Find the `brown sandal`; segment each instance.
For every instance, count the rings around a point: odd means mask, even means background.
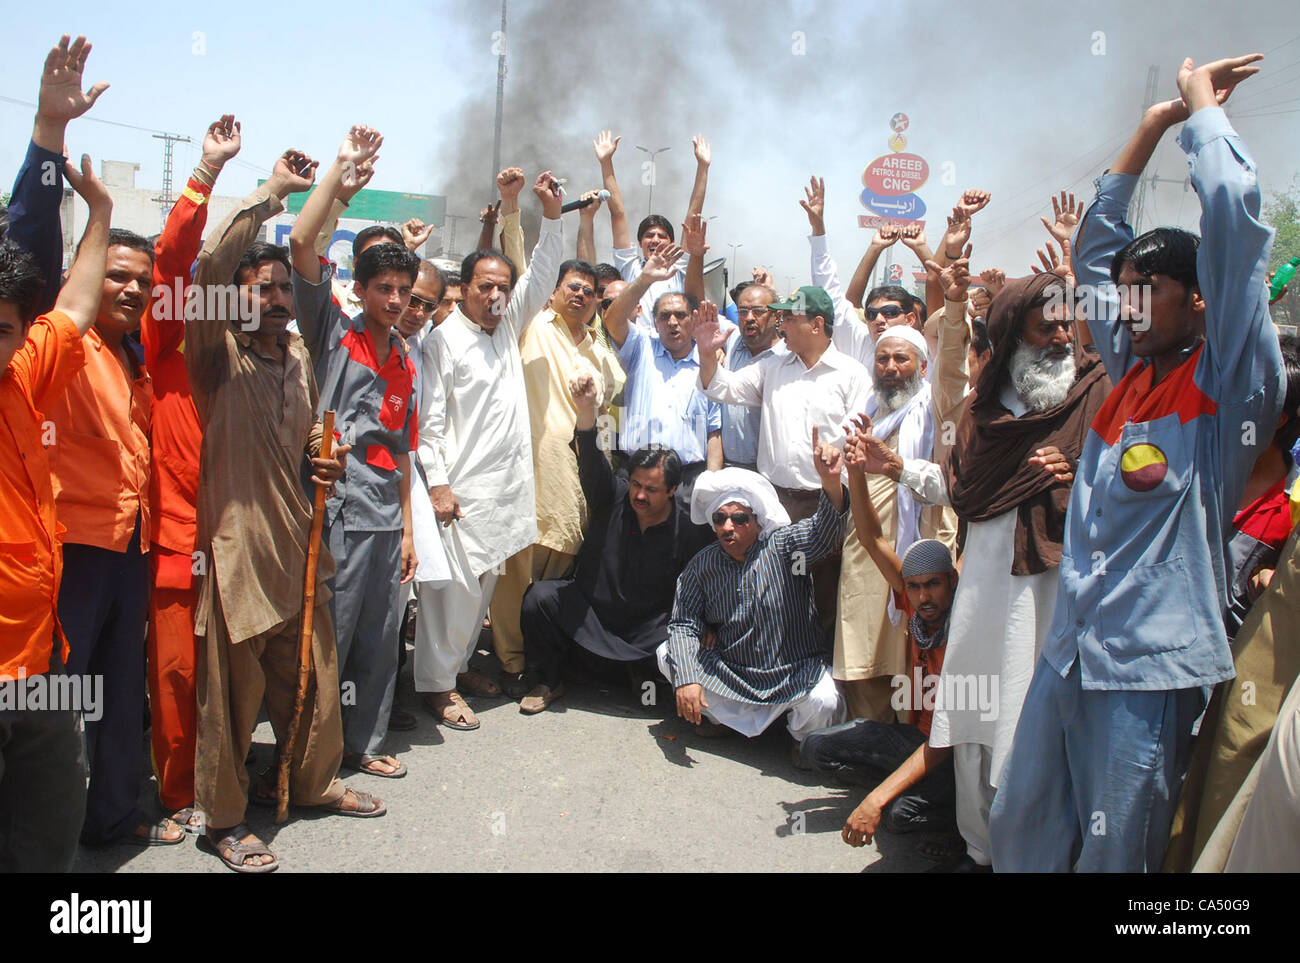
[[[448,693],[432,693],[427,696],[425,702],[427,708],[443,726],[460,731],[471,731],[480,728],[480,723],[473,711],[457,691],[453,690]]]
[[[261,840],[255,837],[247,823],[241,823],[225,832],[219,840],[213,840],[208,833],[202,837],[222,862],[235,872],[257,874],[275,871],[279,867],[278,859]],[[263,864],[250,864],[244,861],[251,856],[271,856],[274,862]],[[244,836],[253,836],[255,842],[242,842]]]
[[[388,811],[378,798],[367,792],[348,788],[343,795],[332,803],[315,808],[338,815],[362,818],[370,818],[382,816]],[[357,802],[358,809],[341,809],[343,801],[350,793]]]

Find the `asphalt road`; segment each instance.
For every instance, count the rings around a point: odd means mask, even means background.
[[[408,776],[395,780],[354,773],[344,774],[346,784],[379,794],[390,810],[382,819],[355,819],[294,810],[285,826],[274,826],[271,810],[249,806],[248,823],[281,859],[280,872],[518,872],[541,871],[584,872],[880,872],[924,870],[933,864],[917,850],[926,837],[880,834],[871,846],[855,850],[841,842],[840,827],[864,792],[794,768],[785,726],[777,724],[757,738],[702,739],[663,702],[669,690],[658,688],[660,705],[641,705],[641,692],[624,683],[593,681],[569,686],[565,696],[542,715],[525,716],[507,699],[468,699],[483,723],[478,731],[459,732],[437,725],[412,692],[409,660],[399,681],[399,700],[421,720],[417,731],[390,734],[390,750],[408,765]],[[79,850],[75,870],[87,872],[230,872],[190,836],[180,845],[143,849],[131,845]],[[262,722],[254,738],[258,767],[267,765],[274,744],[270,724]],[[142,788],[142,799],[158,811],[152,778]]]

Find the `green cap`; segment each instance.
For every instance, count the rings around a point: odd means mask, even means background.
[[[786,311],[796,314],[803,314],[809,317],[820,316],[826,321],[828,327],[834,322],[835,314],[833,302],[825,290],[818,286],[802,286],[787,300],[774,303],[769,306],[771,310]]]

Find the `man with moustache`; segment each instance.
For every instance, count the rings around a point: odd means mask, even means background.
[[[290,233],[296,318],[311,355],[320,394],[318,412],[336,411],[335,429],[358,453],[326,502],[322,537],[337,565],[331,596],[340,678],[350,697],[343,706],[345,767],[393,779],[405,775],[405,766],[383,751],[397,678],[400,586],[414,579],[416,565],[410,508],[411,452],[416,446],[415,368],[397,324],[406,309],[418,275],[419,257],[399,243],[373,243],[363,249],[353,265],[353,291],[361,306],[355,317],[347,317],[331,298],[330,273],[322,265],[313,244],[339,192],[360,167],[371,166],[383,138],[373,129],[356,126],[345,136],[335,160],[305,204]]]
[[[490,610],[494,639],[498,652],[525,653],[524,637],[520,625],[520,606],[529,585],[535,580],[568,578],[588,527],[588,507],[579,480],[578,463],[571,445],[577,413],[568,385],[581,375],[593,374],[598,391],[598,412],[603,414],[613,396],[620,367],[617,358],[597,338],[591,326],[596,316],[596,275],[591,263],[578,259],[562,262],[550,303],[528,327],[519,341],[530,422],[537,519],[537,541],[508,560],[494,592]]]
[[[774,290],[765,284],[749,282],[739,294],[735,305],[738,322],[734,330],[728,332],[725,344],[725,369],[736,373],[768,355],[788,355],[788,347],[779,332],[780,313],[770,306],[778,299]],[[724,404],[722,412],[722,440],[725,465],[756,470],[762,414],[761,408],[738,404]]]
[[[665,293],[654,302],[653,313],[657,339],[628,320],[651,286],[670,276],[683,250],[670,244],[651,254],[639,275],[614,299],[603,319],[627,377],[625,415],[619,437],[619,447],[626,456],[644,447],[672,448],[683,461],[683,475],[676,494],[679,501],[689,506],[689,493],[701,471],[722,468],[721,407],[697,390],[697,376],[702,360],[693,338],[695,305],[687,294]]]
[[[299,635],[313,501],[301,482],[308,466],[313,484],[329,487],[342,477],[350,445],[336,445],[331,459],[319,458],[323,426],[315,416],[317,391],[309,353],[301,337],[287,331],[294,314],[289,251],[255,239],[265,221],[283,210],[283,197],[310,189],[316,165],[303,157],[301,164],[281,169],[242,202],[210,236],[199,255],[198,269],[251,288],[256,298],[257,327],[205,317],[187,323],[185,353],[194,401],[203,428],[202,469],[199,481],[196,547],[208,566],[199,590],[195,632],[201,639],[196,676],[198,706],[195,805],[207,825],[207,843],[231,870],[262,874],[278,867],[277,859],[243,822],[250,791],[245,762],[263,701],[279,743],[286,736],[297,689]],[[325,547],[318,565],[308,690],[290,768],[290,794],[293,804],[353,817],[376,817],[387,812],[381,801],[365,792],[346,789],[337,778],[343,748],[335,642],[327,586],[336,566]],[[273,805],[274,786],[260,778],[253,799]]]
[[[582,492],[589,514],[588,536],[580,548],[572,578],[535,581],[524,596],[522,611],[523,635],[531,689],[521,703],[521,713],[538,714],[564,694],[564,662],[577,646],[596,660],[632,667],[653,657],[656,648],[667,636],[676,580],[685,565],[711,539],[673,497],[682,466],[674,451],[642,448],[630,457],[627,475],[612,472],[600,446],[597,422],[599,387],[593,373],[580,374],[570,386],[577,415],[571,436]]]
[[[713,736],[721,725],[752,738],[788,713],[795,758],[806,734],[837,724],[843,718],[843,702],[827,668],[807,568],[839,547],[848,501],[841,483],[842,455],[837,447],[819,442],[817,427],[811,429],[812,458],[822,487],[814,516],[791,524],[770,482],[759,474],[731,467],[702,476],[692,497],[691,518],[698,524],[711,521],[717,539],[693,558],[679,577],[668,639],[656,650],[660,669],[675,688],[678,715]]]
[[[559,185],[547,170],[532,187],[543,208],[541,231],[528,268],[520,279],[512,261],[498,250],[479,250],[466,257],[461,267],[465,300],[423,343],[419,452],[451,575],[449,583],[440,587],[420,581],[415,656],[415,687],[425,695],[427,707],[448,728],[465,731],[479,728],[479,721],[456,688],[466,671],[496,584],[509,558],[537,543],[537,511],[527,394],[519,341],[544,304],[562,257]],[[524,652],[499,651],[506,684],[523,696]]]

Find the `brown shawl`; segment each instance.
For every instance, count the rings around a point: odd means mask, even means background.
[[[1112,386],[1099,359],[1075,341],[1076,379],[1066,399],[1058,406],[1016,418],[999,402],[1001,387],[1010,377],[1010,361],[1022,337],[1026,317],[1053,285],[1063,286],[1061,279],[1049,273],[1010,280],[990,305],[988,327],[993,352],[963,410],[954,442],[944,466],[952,506],[962,520],[985,521],[1012,509],[1018,509],[1011,575],[1035,575],[1060,564],[1070,485],[1055,482],[1050,474],[1026,461],[1040,447],[1055,446],[1077,464],[1089,427]]]

